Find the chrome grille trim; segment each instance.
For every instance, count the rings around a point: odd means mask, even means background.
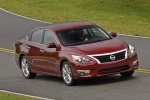
[[[120,50],[115,52],[100,54],[88,55],[90,57],[97,61],[98,64],[108,63],[115,62],[115,61],[107,62],[102,62],[104,63],[100,62],[97,58],[94,57],[104,56],[108,56],[113,55],[118,53],[125,52],[125,58],[124,59],[120,59],[123,60],[127,58],[127,49],[122,49],[124,50]],[[115,60],[117,61],[121,61],[119,60]]]

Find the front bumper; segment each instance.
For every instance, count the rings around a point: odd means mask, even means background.
[[[115,74],[120,74],[118,73],[132,71],[138,69],[138,65],[139,66],[137,54],[136,53],[134,54],[133,55],[128,57],[128,58],[123,60],[117,61],[106,63],[98,64],[97,62],[93,62],[90,64],[76,64],[72,63],[71,65],[73,70],[73,74],[75,79],[81,79],[94,77],[103,76]]]

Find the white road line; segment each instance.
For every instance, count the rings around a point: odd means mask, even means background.
[[[19,93],[13,92],[2,90],[0,90],[0,92],[8,93],[17,95],[29,97],[38,99],[47,100],[55,100],[53,99],[45,98],[36,96],[28,95]]]
[[[131,37],[141,38],[146,39],[150,39],[150,37],[145,37],[139,36],[129,35],[117,33],[120,35]]]
[[[27,17],[17,14],[10,12],[4,9],[0,8],[0,10],[1,10],[10,14],[21,17],[27,19],[40,22],[45,23],[51,24],[53,23],[48,22],[35,19]]]
[[[23,18],[32,20],[40,22],[52,24],[53,23],[48,22],[35,19],[27,17],[17,14],[10,12],[2,8],[0,8],[0,10],[4,11],[5,12],[10,13],[10,14],[18,16]],[[120,35],[132,37],[144,38],[145,39],[150,39],[150,37],[146,37],[138,36],[130,35],[122,34],[118,34]]]

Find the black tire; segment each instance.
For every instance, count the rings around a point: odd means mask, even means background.
[[[128,72],[119,73],[123,76],[121,77],[128,77],[133,75],[134,71],[130,71]]]
[[[77,81],[74,79],[73,75],[72,70],[68,62],[66,61],[64,62],[63,62],[61,70],[62,76],[64,81],[66,85],[71,86],[75,85]],[[70,78],[69,79],[69,77],[70,77]]]
[[[24,56],[23,56],[20,61],[21,70],[23,74],[23,75],[26,79],[30,79],[35,78],[37,74],[36,73],[32,73],[30,69],[30,65],[26,57]]]

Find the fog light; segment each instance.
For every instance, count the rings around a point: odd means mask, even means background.
[[[133,65],[134,67],[139,66],[139,62],[137,60],[133,62]]]
[[[81,76],[88,76],[90,72],[90,70],[77,70],[78,74]]]

